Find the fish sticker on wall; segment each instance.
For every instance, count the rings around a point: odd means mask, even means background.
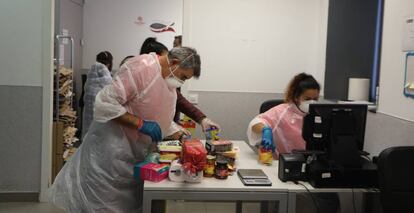
[[[166,32],[168,31],[175,32],[175,30],[172,26],[174,25],[174,22],[167,23],[163,22],[160,22],[158,21],[153,23],[149,26],[151,31],[158,33]]]

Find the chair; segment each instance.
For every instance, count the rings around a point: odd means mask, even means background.
[[[406,212],[414,212],[414,169],[413,165],[414,161],[414,146],[403,146],[399,147],[393,147],[385,149],[379,154],[378,161],[379,186],[381,193],[381,200],[383,211],[384,213],[399,212],[397,213]]]
[[[284,100],[280,99],[271,99],[266,101],[261,104],[259,112],[262,113],[263,113],[277,105],[284,103]]]

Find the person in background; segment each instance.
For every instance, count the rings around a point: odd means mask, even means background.
[[[173,43],[173,47],[181,47],[182,45],[182,36],[180,35],[176,36],[175,35]]]
[[[179,124],[180,120],[180,112],[183,113],[201,125],[203,132],[212,127],[214,127],[220,130],[220,126],[218,124],[211,120],[201,111],[186,99],[181,93],[179,88],[177,88],[177,95],[176,112],[174,117],[174,121]],[[146,54],[154,51],[157,55],[163,55],[169,52],[168,51],[167,47],[161,43],[156,41],[156,38],[150,37],[143,42],[140,52],[142,54]],[[181,131],[174,134],[171,138],[176,139],[180,138],[183,134],[190,134],[186,131]]]
[[[305,150],[307,144],[302,137],[302,132],[303,118],[308,112],[310,103],[318,101],[320,90],[320,85],[311,75],[304,73],[300,73],[293,78],[288,85],[286,90],[284,103],[276,106],[263,113],[256,116],[249,124],[247,131],[248,140],[251,145],[255,145],[260,144],[275,147],[274,159],[278,159],[280,153],[290,153],[294,150]],[[334,213],[339,211],[339,196],[335,193],[317,193],[314,197],[319,205],[318,212]],[[302,203],[311,199],[307,196],[298,196],[298,212],[309,212],[309,209],[300,210],[307,207]]]
[[[84,137],[88,130],[93,120],[93,110],[96,96],[101,89],[112,82],[112,79],[110,71],[112,68],[113,58],[112,54],[108,51],[104,51],[99,53],[96,57],[96,63],[92,65],[90,69],[87,74],[87,79],[85,83],[84,90],[82,98],[84,106],[82,117],[82,138]]]
[[[184,47],[172,49],[167,55],[158,56],[154,53],[141,55],[132,58],[123,64],[111,84],[107,85],[97,94],[95,104],[94,120],[80,147],[58,174],[52,187],[52,203],[59,207],[63,208],[68,212],[139,212],[142,204],[143,183],[133,179],[133,168],[135,164],[143,161],[146,155],[154,145],[162,139],[163,135],[168,135],[173,124],[173,119],[176,100],[176,88],[194,76],[198,78],[200,74],[200,57],[195,49]]]

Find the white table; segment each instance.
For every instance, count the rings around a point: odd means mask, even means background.
[[[287,212],[292,213],[296,212],[296,194],[307,191],[303,186],[295,184],[292,182],[282,182],[278,177],[278,161],[273,161],[273,165],[269,166],[259,164],[257,161],[257,154],[243,141],[232,141],[234,145],[240,148],[239,158],[236,161],[237,169],[262,169],[272,182],[272,186],[244,186],[240,180],[236,173],[224,180],[220,180],[215,178],[203,178],[202,183],[180,183],[172,182],[167,179],[157,183],[145,181],[144,185],[143,200],[143,213],[150,213],[152,206],[152,200],[167,200],[171,199],[178,200],[224,201],[279,201],[279,212]],[[316,189],[306,182],[301,182],[312,192],[370,192],[370,190],[362,189],[331,188],[323,189]]]
[[[277,176],[277,160],[273,162],[276,164],[271,166],[261,165],[257,162],[257,156],[253,150],[243,141],[232,141],[234,145],[240,148],[239,158],[236,161],[237,169],[246,169],[257,168],[261,169],[265,172],[272,182],[272,186],[244,186],[240,180],[236,173],[224,180],[220,180],[215,178],[203,178],[202,183],[177,183],[166,180],[156,183],[145,181],[144,185],[143,200],[143,213],[151,212],[151,206],[152,200],[162,200],[175,199],[186,200],[235,201],[279,201],[279,212],[287,212],[288,196],[288,186],[293,184],[282,183]]]

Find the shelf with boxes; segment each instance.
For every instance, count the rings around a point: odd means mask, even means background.
[[[63,166],[64,162],[68,160],[72,154],[76,151],[74,145],[79,139],[75,136],[78,129],[75,128],[75,124],[77,117],[76,112],[73,108],[74,87],[73,86],[73,39],[69,36],[62,36],[58,35],[56,38],[57,55],[55,60],[54,79],[53,101],[54,105],[53,110],[53,128],[52,171],[53,178],[55,177]],[[71,56],[70,67],[66,66],[62,63],[59,55],[61,46],[62,39],[69,39],[71,46]]]

